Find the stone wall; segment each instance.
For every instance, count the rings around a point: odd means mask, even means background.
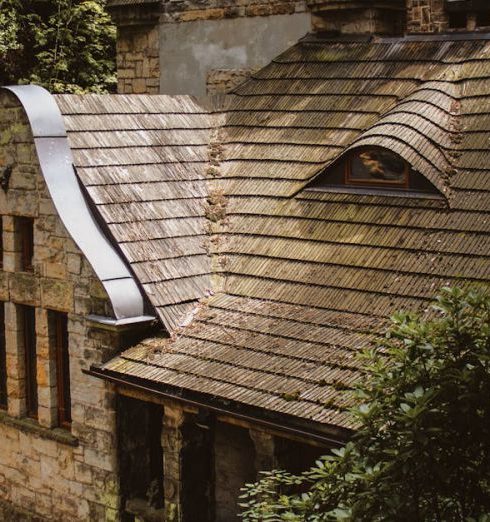
[[[206,90],[208,95],[226,94],[230,92],[235,88],[250,78],[254,71],[251,69],[212,69],[207,73]]]
[[[444,0],[407,0],[407,29],[409,33],[424,33],[441,32],[447,30],[448,26],[448,18],[444,8]]]
[[[158,26],[144,25],[119,26],[116,50],[117,54],[118,93],[123,94],[158,94],[160,81],[159,48],[159,37]]]
[[[8,520],[14,520],[12,513],[19,511],[19,521],[35,515],[41,520],[109,521],[118,519],[118,491],[116,473],[114,394],[110,385],[83,374],[82,370],[111,356],[119,343],[119,332],[101,329],[84,318],[89,313],[111,315],[111,307],[105,291],[85,258],[69,236],[57,214],[40,171],[27,119],[23,109],[12,95],[4,92],[0,94],[0,176],[8,165],[12,170],[7,191],[0,189],[0,209],[3,225],[3,269],[0,273],[0,300],[5,303],[7,367],[8,411],[0,411],[0,499],[4,513],[9,505]],[[48,309],[68,313],[68,324],[72,410],[71,430],[57,427],[56,361],[48,327]],[[28,305],[35,308],[38,398],[39,406],[37,419],[26,418],[26,388],[18,305]],[[19,252],[15,226],[15,216],[26,216],[34,219],[34,250],[32,271],[19,272]]]

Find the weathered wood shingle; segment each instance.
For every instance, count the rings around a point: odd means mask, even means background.
[[[155,385],[198,392],[214,400],[233,401],[325,424],[350,426],[344,411],[350,400],[341,390],[352,385],[363,369],[354,355],[384,330],[387,316],[398,309],[426,311],[432,297],[443,286],[490,282],[490,42],[485,40],[340,42],[310,38],[299,43],[257,74],[209,113],[187,97],[122,97],[112,97],[107,105],[102,97],[84,99],[78,110],[76,97],[59,97],[75,151],[80,177],[167,326],[178,325],[170,339],[151,339],[106,364],[105,371],[141,378]],[[309,185],[352,146],[377,145],[395,150],[439,189],[439,197],[418,198],[407,195],[364,194],[335,190],[308,190]]]
[[[211,288],[211,265],[207,244],[208,240],[204,210],[207,194],[205,175],[213,117],[197,101],[189,97],[141,96],[68,95],[56,97],[65,121],[78,175],[99,213],[102,217],[167,328],[172,329],[188,309],[192,308],[198,300],[208,294]]]

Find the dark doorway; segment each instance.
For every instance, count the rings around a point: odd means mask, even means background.
[[[293,474],[299,474],[315,465],[315,461],[322,456],[330,453],[330,448],[326,447],[319,447],[279,437],[275,437],[275,455],[278,468],[285,470]],[[291,486],[283,491],[286,494],[298,494],[307,492],[308,487],[304,485],[302,486]]]
[[[123,512],[122,517],[123,522],[133,522],[136,514],[141,519],[157,517],[160,509],[163,517],[164,496],[163,491],[163,453],[161,445],[161,438],[163,414],[163,407],[158,405],[119,395],[117,407],[120,473],[121,503]]]
[[[330,448],[326,447],[319,447],[279,437],[275,437],[275,454],[278,468],[283,469],[294,474],[298,474],[308,469],[323,455],[330,453]]]
[[[184,443],[182,450],[182,516],[183,522],[215,522],[214,503],[214,478],[213,461],[214,455],[213,446],[215,425],[213,416],[202,413],[197,415],[188,415],[182,429],[182,434]]]
[[[241,488],[248,482],[256,481],[255,458],[255,447],[247,429],[224,423],[217,423],[215,443],[215,458],[216,492],[215,496],[216,522],[232,522],[241,520],[237,515],[240,510],[238,506],[238,498]]]

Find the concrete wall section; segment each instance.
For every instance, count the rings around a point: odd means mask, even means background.
[[[206,94],[206,80],[208,72],[213,69],[255,69],[263,67],[279,54],[295,43],[309,31],[311,21],[309,13],[298,13],[290,15],[280,15],[265,17],[242,18],[215,20],[201,20],[179,24],[165,23],[160,26],[160,92],[166,94],[187,94],[202,96]]]

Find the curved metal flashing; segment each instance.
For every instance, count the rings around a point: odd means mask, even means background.
[[[32,85],[1,87],[14,94],[22,105],[29,120],[40,165],[47,187],[59,216],[70,235],[88,260],[104,287],[110,299],[117,320],[124,320],[125,324],[153,320],[153,316],[144,316],[144,300],[137,284],[127,266],[101,229],[90,209],[81,190],[73,165],[73,159],[61,113],[56,102],[49,92],[41,87]]]

